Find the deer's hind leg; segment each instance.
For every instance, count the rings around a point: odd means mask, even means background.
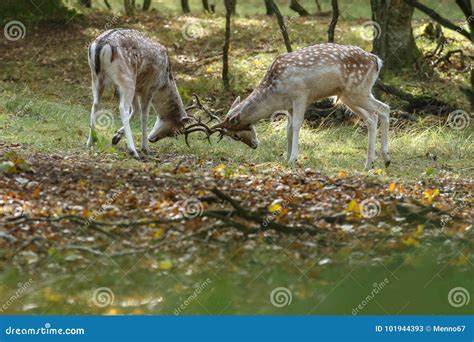
[[[389,141],[389,136],[388,138],[389,133],[390,117],[390,107],[386,104],[376,99],[372,95],[371,101],[372,107],[375,111],[379,117],[381,122],[380,126],[381,130],[381,150],[383,159],[387,168],[391,162],[391,158],[390,158],[388,145]]]
[[[130,125],[130,120],[132,115],[131,111],[133,106],[133,102],[135,97],[135,87],[129,86],[125,86],[121,84],[119,85],[120,99],[120,103],[119,107],[121,120],[124,130],[125,138],[126,136],[127,147],[130,153],[134,158],[139,159],[138,153],[136,150]]]
[[[99,109],[101,97],[102,97],[105,88],[105,84],[103,78],[95,74],[95,72],[92,72],[92,88],[93,102],[91,110],[90,119],[90,125],[89,136],[86,145],[88,147],[92,147],[94,141],[94,135],[97,117],[97,113]]]
[[[378,118],[377,114],[369,109],[365,109],[368,107],[366,101],[359,101],[347,98],[341,98],[341,100],[346,106],[356,114],[362,118],[366,124],[368,129],[368,148],[366,161],[365,165],[365,169],[369,170],[374,168],[375,154],[375,150],[377,130]]]
[[[125,134],[124,127],[122,126],[115,132],[113,137],[112,140],[112,145],[117,145],[121,140]],[[135,96],[133,101],[132,108],[130,114],[130,120],[132,119],[135,113],[135,112],[139,111],[140,113],[140,104],[139,97]]]

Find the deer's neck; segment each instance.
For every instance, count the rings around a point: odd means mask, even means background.
[[[183,104],[174,80],[170,80],[166,86],[156,93],[153,100],[153,104],[158,111],[161,119],[168,121],[173,121],[180,122],[182,119],[187,117],[187,113],[185,112]]]
[[[281,94],[276,93],[275,91],[268,87],[258,87],[242,102],[239,109],[241,113],[241,119],[243,123],[249,123],[253,124],[263,119],[269,118],[275,111],[288,109],[288,100]]]

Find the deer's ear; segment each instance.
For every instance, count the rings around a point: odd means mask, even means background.
[[[232,104],[230,109],[232,109],[237,106],[240,102],[240,96],[239,96],[234,100],[233,104]]]
[[[239,123],[240,121],[240,113],[237,114],[229,118],[229,123],[233,125],[235,125]]]

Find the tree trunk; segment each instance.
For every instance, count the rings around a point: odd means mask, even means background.
[[[272,5],[271,6],[271,1],[267,0],[263,1],[265,2],[266,11],[266,15],[271,16],[275,13],[274,12]]]
[[[328,31],[328,42],[334,42],[334,38],[335,30],[339,15],[338,0],[333,0],[331,1],[332,9],[332,19],[329,26]]]
[[[91,8],[91,0],[80,0],[80,4],[85,7],[87,8]]]
[[[187,14],[190,13],[189,0],[181,0],[181,2],[183,13]]]
[[[317,8],[318,13],[322,12],[322,8],[320,3],[319,0],[315,0]]]
[[[127,16],[133,16],[134,14],[134,8],[132,0],[124,0],[124,4],[125,12]]]
[[[210,13],[211,11],[208,0],[202,0],[202,4],[205,11]]]
[[[274,0],[269,0],[270,3],[277,18],[277,21],[284,40],[287,51],[290,52],[292,51],[291,43],[288,34],[284,21],[284,19],[279,9]]]
[[[291,0],[290,6],[290,10],[291,9],[296,12],[301,16],[309,16],[310,14],[304,7],[299,4],[298,0]]]
[[[471,1],[469,0],[456,0],[457,5],[458,5],[463,12],[469,25],[470,31],[471,42],[474,42],[474,13]]]
[[[374,35],[373,44],[373,52],[379,56],[384,62],[384,71],[389,70],[399,70],[405,68],[411,68],[415,65],[418,65],[421,60],[422,56],[415,42],[411,22],[414,8],[403,0],[371,0]]]
[[[142,11],[147,11],[149,10],[151,6],[151,2],[153,1],[149,0],[144,0],[142,9],[144,10]]]
[[[104,0],[104,3],[109,10],[113,9],[112,8],[108,1],[109,0]]]
[[[230,90],[229,67],[229,61],[228,63],[229,57],[230,42],[231,34],[231,18],[232,12],[233,0],[224,0],[225,8],[226,12],[225,33],[225,38],[223,48],[223,62],[222,77],[224,88],[226,91]]]

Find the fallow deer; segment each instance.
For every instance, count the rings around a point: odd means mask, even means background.
[[[135,158],[139,158],[133,140],[130,124],[130,120],[135,110],[141,112],[141,130],[142,134],[141,149],[144,153],[149,153],[147,141],[154,142],[163,138],[185,132],[184,126],[190,119],[184,107],[171,71],[167,50],[164,46],[152,40],[140,32],[130,29],[113,29],[105,32],[95,39],[89,47],[88,59],[91,70],[93,101],[90,120],[90,131],[87,146],[92,147],[97,113],[102,95],[106,85],[111,84],[115,87],[120,97],[119,111],[123,126],[116,134],[113,140],[116,144],[124,133],[126,138],[128,150]],[[147,139],[147,120],[152,100],[159,113],[153,129]],[[202,131],[202,127],[193,129]]]
[[[272,113],[282,110],[287,110],[290,114],[287,127],[288,159],[289,164],[295,162],[298,156],[299,131],[302,125],[306,108],[309,104],[327,97],[336,97],[338,103],[342,103],[363,119],[368,128],[368,152],[365,166],[367,170],[373,167],[378,117],[381,119],[381,135],[382,155],[387,167],[390,163],[388,144],[389,118],[390,110],[389,106],[375,98],[372,93],[373,86],[377,79],[383,62],[375,55],[367,52],[358,47],[328,43],[315,45],[277,57],[270,67],[258,87],[243,101],[237,98],[228,113],[224,121],[212,127],[211,130],[219,128],[228,130],[226,134],[237,140],[242,140],[239,136],[231,134],[247,132],[247,140],[254,141],[256,146],[258,142],[253,125],[263,119],[271,117]]]

